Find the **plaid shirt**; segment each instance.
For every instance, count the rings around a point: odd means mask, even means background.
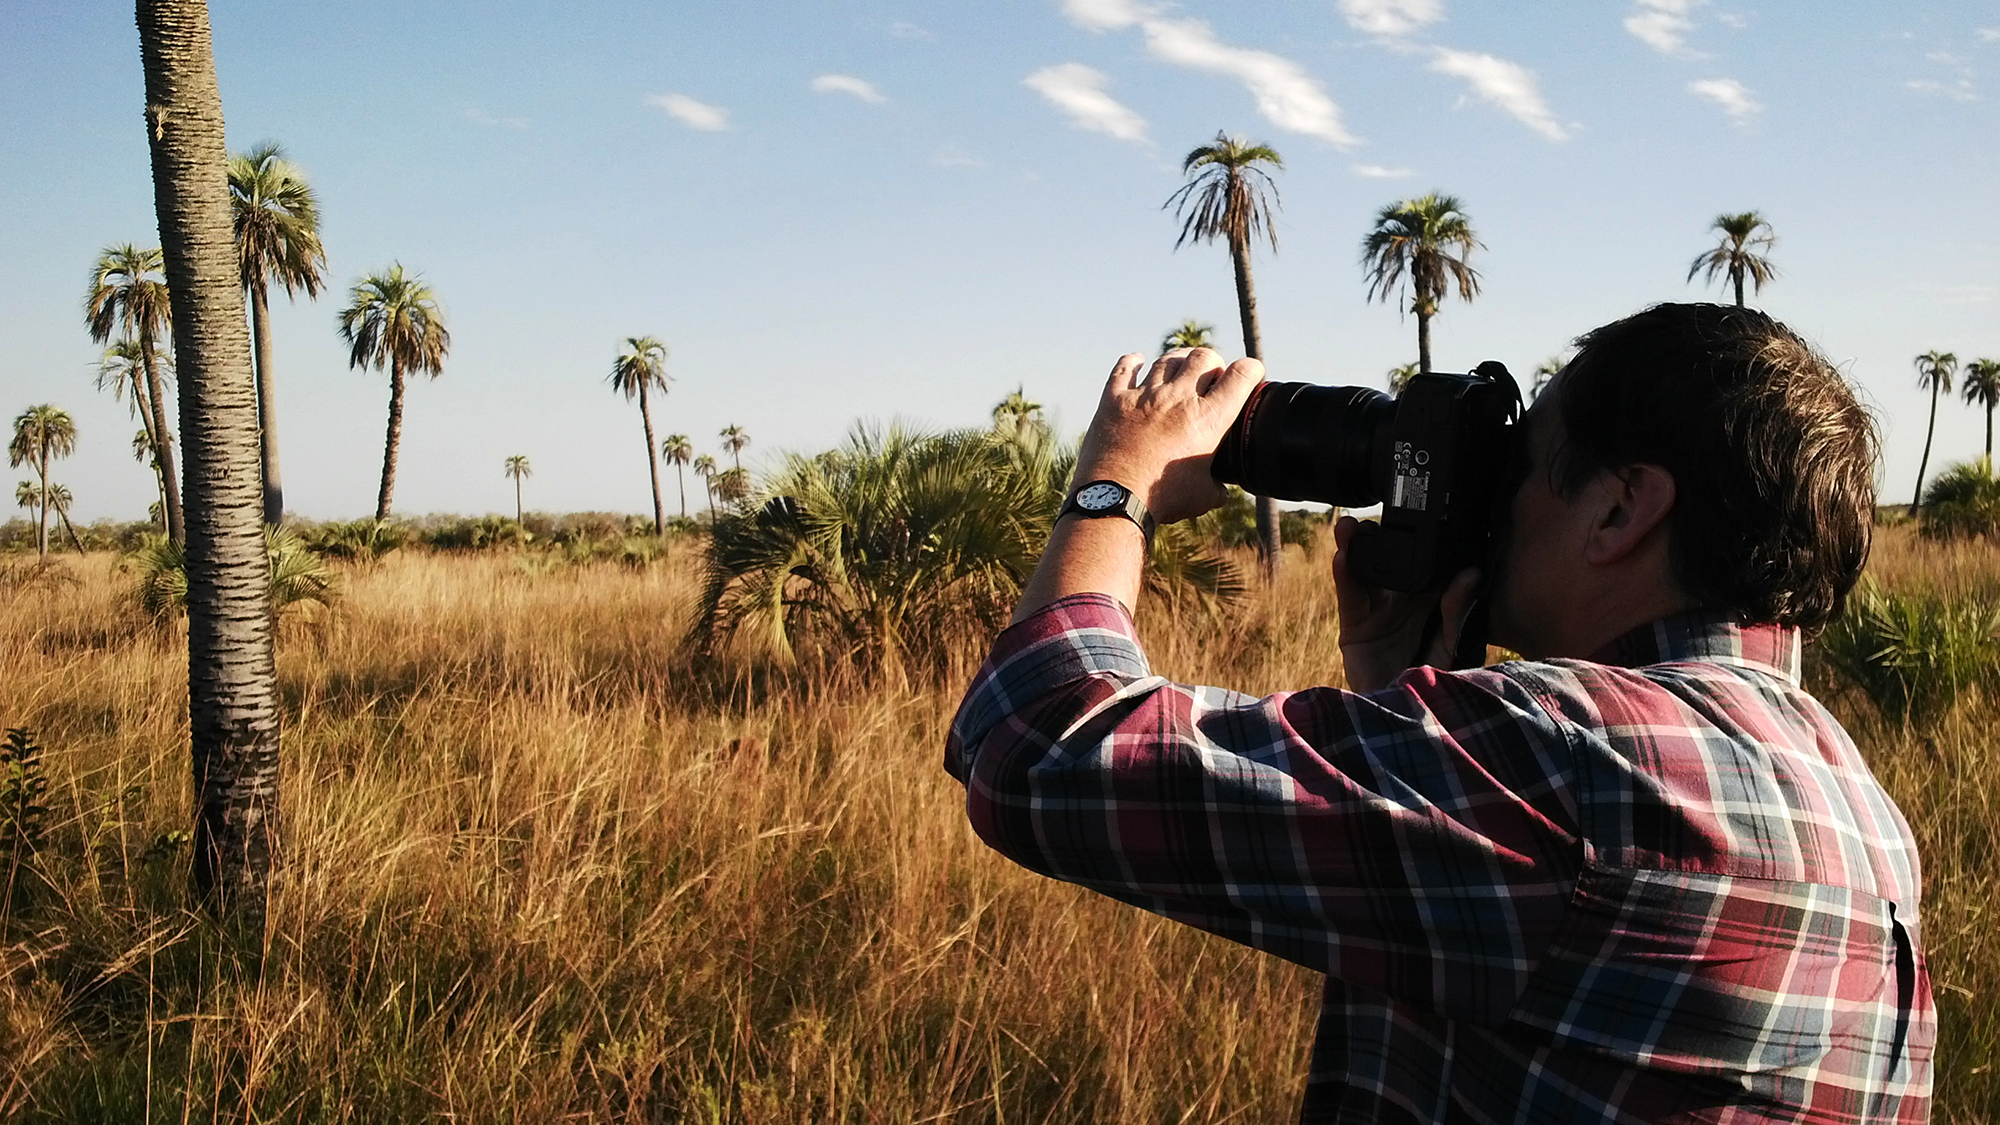
[[[1066,597],[1002,634],[966,696],[948,737],[946,768],[967,786],[970,821],[984,841],[1021,864],[1328,974],[1302,1120],[1354,1122],[1914,1122],[1928,1120],[1935,1015],[1918,935],[1918,860],[1907,825],[1833,718],[1798,686],[1799,633],[1693,613],[1635,630],[1590,661],[1517,662],[1459,673],[1419,667],[1373,694],[1322,688],[1261,698],[1152,676],[1126,610],[1106,595]]]

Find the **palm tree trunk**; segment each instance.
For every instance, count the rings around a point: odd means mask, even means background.
[[[261,946],[268,891],[279,850],[279,718],[269,594],[269,561],[262,524],[255,386],[226,180],[226,153],[207,9],[203,0],[137,0],[156,211],[172,308],[190,514],[186,553],[191,753],[198,808],[194,837],[193,877],[198,892],[241,922],[241,933]]]
[[[641,410],[651,485],[656,537],[664,533],[663,505],[658,478],[653,429],[651,425],[646,383],[643,379],[639,381],[639,402]]]
[[[1238,302],[1242,335],[1246,356],[1261,359],[1261,340],[1256,311],[1248,241],[1230,238],[1230,249]],[[1275,498],[1259,496],[1256,500],[1255,513],[1258,552],[1263,574],[1268,581],[1275,581],[1281,558],[1282,543],[1277,505]]]
[[[1985,455],[1990,465],[1992,456],[1994,403],[1990,403],[1986,406],[1985,417]]]
[[[1430,328],[1431,313],[1425,305],[1419,304],[1415,310],[1418,322],[1419,364],[1419,374],[1428,374],[1432,372]]]
[[[158,463],[158,436],[155,430],[150,396],[145,392],[140,370],[134,367],[130,374],[133,394],[152,455],[152,469],[156,478],[156,489],[160,496],[161,520],[164,531],[166,512],[165,482]]]
[[[50,503],[50,491],[48,483],[48,464],[49,460],[47,428],[43,426],[38,441],[38,456],[37,471],[39,482],[38,527],[37,541],[38,557],[46,557],[48,550],[48,518]]]
[[[149,387],[149,397],[154,416],[153,428],[156,458],[162,482],[163,506],[169,536],[175,543],[184,543],[186,538],[183,506],[180,493],[180,478],[177,472],[172,447],[172,436],[165,413],[163,384],[158,372],[156,349],[149,333],[141,333],[140,344]]]
[[[1928,458],[1931,452],[1935,426],[1935,415],[1940,383],[1934,380],[1932,384],[1932,397],[1930,415],[1925,447],[1922,455],[1916,488],[1909,513],[1914,517],[1919,510],[1922,486],[1927,468]]]
[[[63,528],[78,555],[86,554],[85,549],[67,516],[66,511],[62,509],[57,509],[57,514]]]
[[[517,475],[515,479],[517,498],[517,513],[516,522],[518,527],[523,521],[522,498],[522,485],[521,478]]]
[[[250,292],[261,441],[261,458],[263,493],[263,520],[267,526],[276,527],[282,522],[283,500],[279,461],[269,320],[267,283],[260,279]]]
[[[1732,272],[1732,278],[1734,283],[1735,303],[1738,308],[1745,307],[1744,276],[1740,268]]]
[[[680,512],[682,520],[687,518],[685,498],[684,466],[676,461],[677,479],[679,488],[680,506]]]
[[[389,517],[395,480],[396,462],[400,443],[405,389],[405,379],[402,360],[398,356],[391,359],[392,390],[385,443],[385,450],[375,520],[382,521]]]

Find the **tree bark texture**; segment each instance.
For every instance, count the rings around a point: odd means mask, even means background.
[[[190,520],[186,548],[191,750],[197,807],[193,872],[196,890],[258,938],[262,935],[269,889],[279,850],[279,721],[267,556],[262,521],[255,389],[227,188],[223,122],[205,0],[137,0],[136,11],[145,77],[147,132],[179,370],[179,403]]]
[[[1431,313],[1420,305],[1415,310],[1418,322],[1419,364],[1419,373],[1428,374],[1432,372],[1430,327]]]
[[[385,442],[385,450],[375,519],[382,522],[390,516],[404,405],[405,379],[401,357],[391,357],[391,395]]]
[[[687,518],[685,499],[684,466],[677,462],[677,478],[679,486],[680,508],[680,513],[683,520]],[[1989,415],[1989,432],[1990,430],[1990,413]]]
[[[142,333],[140,341],[143,360],[149,386],[149,401],[153,416],[154,448],[162,483],[163,508],[169,536],[175,543],[185,543],[185,520],[181,492],[181,484],[172,447],[172,433],[168,426],[165,410],[163,382],[159,374],[156,348],[150,336]],[[158,175],[156,157],[155,174],[156,180]]]
[[[657,459],[653,428],[650,419],[646,380],[640,379],[638,393],[642,418],[651,485],[656,536],[662,535],[664,530],[663,506],[657,469]]]
[[[1244,347],[1247,357],[1261,359],[1261,340],[1255,305],[1254,284],[1251,272],[1250,249],[1247,240],[1232,239],[1230,243]],[[1259,559],[1265,579],[1275,581],[1281,559],[1282,544],[1279,512],[1274,498],[1260,496],[1255,498],[1255,518]]]
[[[1940,384],[1933,380],[1932,387],[1932,397],[1929,422],[1927,430],[1926,442],[1920,462],[1919,474],[1910,510],[1912,517],[1917,514],[1921,500],[1921,492],[1934,437],[1936,407]]]
[[[279,461],[268,303],[268,286],[260,279],[250,293],[256,368],[256,381],[261,442],[261,461],[264,523],[271,527],[278,527],[283,517],[283,499]]]
[[[1735,296],[1735,303],[1738,308],[1745,307],[1744,278],[1744,272],[1740,265],[1732,271]]]
[[[516,522],[518,527],[523,521],[522,496],[522,489],[521,478],[517,475],[515,479],[517,498],[517,515]]]

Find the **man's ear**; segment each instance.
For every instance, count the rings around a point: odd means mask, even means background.
[[[1605,471],[1597,483],[1600,503],[1585,541],[1585,560],[1596,566],[1620,562],[1642,546],[1666,521],[1674,506],[1677,492],[1673,476],[1660,465],[1640,464]]]

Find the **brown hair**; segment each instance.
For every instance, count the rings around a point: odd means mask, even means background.
[[[1773,622],[1815,629],[1837,617],[1867,558],[1873,523],[1877,440],[1872,419],[1839,373],[1817,350],[1783,325],[1756,310],[1710,304],[1660,304],[1579,337],[1579,351],[1561,373],[1556,405],[1564,440],[1551,466],[1557,491],[1569,495],[1601,470],[1642,463],[1662,466],[1675,478],[1676,500],[1670,521],[1673,576],[1684,592],[1710,607],[1730,610],[1745,622]]]

